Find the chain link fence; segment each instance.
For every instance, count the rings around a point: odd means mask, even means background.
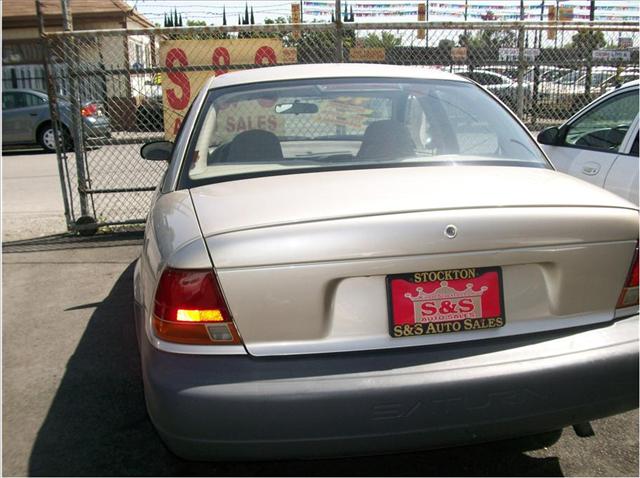
[[[140,146],[150,140],[173,139],[193,98],[208,78],[246,68],[298,63],[370,62],[436,68],[464,75],[489,89],[512,109],[533,131],[562,122],[596,97],[638,76],[638,26],[630,23],[547,23],[541,22],[417,23],[343,23],[281,24],[228,27],[192,27],[50,33],[44,35],[49,94],[58,142],[58,151],[69,230],[93,231],[102,226],[140,225],[144,222],[153,193],[167,166],[140,158]],[[229,128],[236,132],[258,127],[263,119],[255,112],[246,111],[228,115]]]

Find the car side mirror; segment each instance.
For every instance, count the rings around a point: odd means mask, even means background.
[[[141,147],[140,152],[141,157],[147,160],[156,161],[170,161],[171,157],[173,151],[174,143],[169,141],[154,141],[145,144]]]
[[[546,128],[539,133],[537,137],[537,141],[541,144],[548,145],[555,145],[559,144],[561,136],[560,128],[554,126],[552,127]]]

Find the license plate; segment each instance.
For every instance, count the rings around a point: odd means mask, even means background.
[[[393,338],[471,331],[502,327],[505,323],[501,267],[482,267],[431,271],[391,275],[386,277],[389,308],[389,333]]]

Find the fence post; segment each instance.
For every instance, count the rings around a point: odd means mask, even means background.
[[[71,225],[70,203],[65,182],[64,163],[66,160],[66,154],[60,136],[62,132],[58,113],[57,94],[54,83],[53,72],[50,64],[51,54],[45,32],[44,17],[42,7],[42,0],[35,0],[39,34],[40,41],[43,47],[43,60],[45,71],[50,114],[56,149],[57,164],[63,200],[65,220],[68,230]]]
[[[592,59],[593,57],[592,48],[587,48],[588,59],[586,59],[587,63],[587,66],[585,82],[585,94],[587,104],[591,98],[592,74]],[[590,26],[592,26],[595,19],[595,0],[591,0],[590,5]],[[595,34],[594,30],[588,29],[589,35]]]
[[[343,63],[343,30],[341,14],[341,0],[335,0],[335,16],[336,38],[336,52],[335,59],[336,63]]]
[[[81,113],[81,103],[79,91],[77,68],[80,66],[80,58],[77,45],[76,40],[73,36],[68,36],[65,40],[70,51],[67,57],[67,63],[70,80],[69,84],[70,94],[73,145],[74,147],[77,173],[78,191],[80,202],[81,218],[76,219],[76,225],[82,217],[82,223],[95,222],[89,213],[87,198],[87,188],[86,171],[85,166],[86,162],[84,145],[83,124]],[[73,26],[71,14],[68,4],[68,0],[61,0],[63,23],[63,31],[73,31]]]
[[[523,81],[524,83],[525,63],[525,30],[524,25],[519,26],[518,41],[518,63],[517,78],[516,101],[516,115],[522,120],[524,120],[524,88]]]

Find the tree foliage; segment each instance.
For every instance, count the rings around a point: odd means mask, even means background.
[[[362,42],[364,47],[371,48],[383,48],[387,50],[401,45],[401,38],[397,37],[391,33],[383,31],[380,35],[374,33],[370,33],[364,38]]]
[[[268,18],[265,19],[264,22],[266,25],[275,24],[285,24],[290,23],[291,19],[287,20],[287,19],[281,16],[274,19]]]
[[[512,47],[516,46],[516,33],[513,31],[482,30],[473,35],[467,33],[459,36],[459,45],[463,47],[482,48],[496,49],[506,47]]]
[[[606,46],[606,40],[603,31],[593,31],[584,29],[577,32],[572,38],[571,47],[576,49],[583,53],[589,54],[594,50],[602,48]]]
[[[453,40],[447,39],[443,39],[439,41],[438,46],[439,49],[446,50],[448,51],[455,47],[455,43]]]
[[[182,27],[183,25],[182,19],[182,15],[177,13],[177,9],[174,8],[174,11],[172,12],[165,13],[164,18],[164,27]]]
[[[285,47],[297,48],[298,63],[330,62],[334,61],[336,48],[335,35],[333,31],[315,31],[301,30],[299,35],[295,36],[290,32],[263,33],[262,37],[280,38]],[[349,30],[344,33],[343,42],[344,48],[349,48],[355,45],[355,34],[353,30]],[[278,17],[274,19],[266,18],[264,22],[266,25],[291,23],[291,18]],[[311,23],[317,23],[315,20]]]

